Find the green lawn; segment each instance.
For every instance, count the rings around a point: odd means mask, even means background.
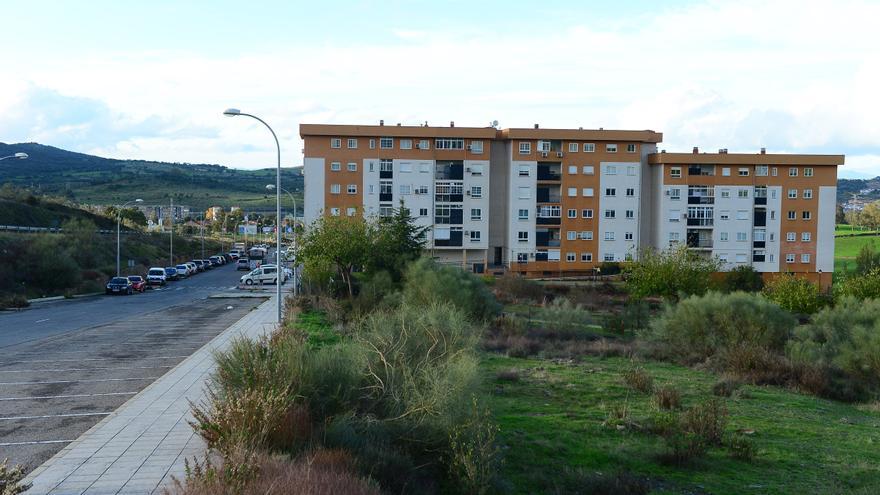
[[[649,396],[633,392],[624,386],[620,374],[632,365],[625,358],[588,358],[576,363],[485,355],[481,364],[486,395],[500,427],[505,456],[503,472],[515,493],[569,493],[582,491],[585,477],[621,472],[650,478],[655,493],[771,494],[875,493],[880,483],[880,413],[771,387],[746,386],[749,398],[724,399],[730,413],[727,430],[753,429],[757,455],[753,463],[732,459],[724,450],[712,449],[706,458],[688,467],[672,467],[656,461],[663,441],[653,434],[629,429],[621,431],[603,426],[609,406],[627,403],[637,424],[653,412]],[[669,364],[642,363],[657,385],[671,384],[681,391],[685,407],[710,395],[715,375]],[[515,382],[497,380],[498,372],[512,369],[521,370],[521,378]]]
[[[880,234],[880,231],[868,228],[863,226],[857,227],[845,224],[837,224],[835,231],[835,236],[844,236],[856,234],[863,234],[867,233]]]
[[[880,235],[873,235],[871,236],[858,236],[836,237],[835,242],[835,272],[840,273],[844,272],[845,268],[849,271],[855,270],[855,260],[859,252],[863,246],[872,244],[878,249],[880,249]]]

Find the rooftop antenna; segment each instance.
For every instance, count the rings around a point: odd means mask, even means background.
[[[498,120],[493,120],[491,123],[491,127],[496,128],[497,128],[499,124]]]

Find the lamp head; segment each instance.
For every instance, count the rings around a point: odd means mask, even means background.
[[[143,202],[143,199],[136,199],[135,202],[139,203]]]
[[[26,153],[22,152],[18,152],[14,154],[14,157],[20,159],[27,159],[29,155]]]
[[[234,108],[229,108],[223,112],[223,115],[230,117],[232,117],[237,116],[241,114],[241,110]]]
[[[266,187],[266,189],[270,190],[274,190],[275,189],[275,185],[271,184],[267,184]]]

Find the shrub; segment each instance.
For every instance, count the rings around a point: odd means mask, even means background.
[[[512,382],[516,382],[520,380],[520,371],[516,369],[509,369],[500,371],[496,375],[496,381]]]
[[[21,483],[25,476],[25,471],[23,467],[19,465],[9,468],[8,463],[8,457],[0,463],[0,494],[5,495],[16,495],[26,492],[31,486],[31,484],[23,484]]]
[[[627,289],[631,296],[638,299],[651,296],[659,296],[674,300],[680,295],[703,294],[708,290],[712,274],[719,270],[718,260],[704,258],[682,246],[661,251],[647,249],[640,252],[638,260],[628,264],[625,268]]]
[[[476,398],[472,396],[472,408],[468,422],[454,426],[449,433],[449,458],[447,462],[452,479],[456,480],[460,493],[482,495],[488,492],[491,488],[500,454],[495,441],[499,428],[492,421],[490,412],[479,405]]]
[[[546,328],[558,332],[569,333],[578,331],[591,322],[590,313],[579,304],[574,304],[566,298],[559,297],[555,299],[541,310],[542,325]]]
[[[742,434],[737,433],[729,436],[725,443],[731,457],[742,461],[751,462],[754,458],[756,453],[756,449],[752,439]]]
[[[533,301],[538,302],[544,297],[544,291],[542,286],[538,283],[523,277],[511,274],[508,274],[495,279],[494,287],[496,295],[501,299],[514,302],[519,301]]]
[[[655,389],[652,399],[652,403],[657,409],[664,410],[670,410],[679,409],[681,406],[681,396],[678,390],[669,385],[666,385]]]
[[[621,266],[619,262],[615,262],[603,261],[599,267],[599,273],[602,275],[615,275],[621,273]]]
[[[623,373],[624,382],[625,382],[627,386],[642,393],[651,393],[653,389],[653,378],[641,367],[633,367]]]
[[[704,439],[692,433],[680,431],[674,431],[664,435],[665,446],[665,450],[659,457],[660,461],[667,464],[680,465],[686,464],[705,455],[708,449]]]
[[[764,285],[762,275],[751,266],[747,265],[740,265],[725,273],[721,286],[724,292],[734,292],[738,291],[747,292],[758,292],[762,290]]]
[[[20,294],[12,294],[0,300],[0,308],[24,308],[29,306],[30,304],[27,298]]]
[[[730,294],[713,293],[702,296],[692,296],[673,306],[669,305],[653,323],[646,337],[654,344],[661,355],[685,363],[693,363],[705,360],[732,346],[747,343],[774,351],[780,351],[796,322],[792,316],[778,306],[758,295],[739,292]]]
[[[835,285],[835,297],[838,301],[847,297],[854,297],[861,300],[868,299],[876,299],[880,298],[880,268],[876,268],[871,271],[860,275],[844,274],[841,282]]]
[[[621,430],[631,426],[630,409],[627,401],[624,402],[611,404],[608,408],[606,414],[606,418],[602,425],[604,426]]]
[[[857,271],[861,274],[867,274],[873,271],[880,269],[880,253],[876,249],[873,241],[869,244],[863,245],[858,254],[856,260]]]
[[[727,409],[721,401],[712,397],[684,411],[682,415],[682,428],[687,432],[696,435],[704,440],[707,444],[714,445],[721,445],[728,414]]]
[[[820,294],[819,286],[804,278],[798,277],[792,274],[780,274],[769,282],[763,289],[763,294],[769,299],[788,311],[799,314],[812,314],[819,310],[823,304]]]
[[[731,397],[736,390],[741,386],[741,382],[737,378],[727,376],[721,378],[713,385],[712,390],[713,395],[720,397]]]
[[[422,258],[410,264],[405,274],[404,295],[404,301],[417,306],[427,306],[439,302],[446,302],[464,311],[467,315],[476,320],[488,320],[500,312],[500,306],[484,283],[477,277],[456,267],[442,266],[427,258]]]

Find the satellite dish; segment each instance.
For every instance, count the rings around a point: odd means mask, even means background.
[[[497,128],[499,124],[500,123],[496,120],[493,120],[491,124],[492,126]]]

